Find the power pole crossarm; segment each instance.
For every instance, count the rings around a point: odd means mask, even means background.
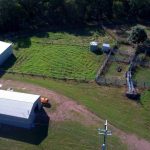
[[[102,135],[104,135],[104,143],[102,145],[102,150],[106,150],[107,147],[106,146],[107,143],[106,142],[107,136],[112,135],[112,132],[108,130],[108,126],[107,119],[104,125],[104,129],[99,128],[98,131],[99,136]]]

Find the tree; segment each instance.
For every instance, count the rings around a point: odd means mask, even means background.
[[[149,18],[150,9],[149,5],[150,7],[150,0],[128,0],[128,1],[130,8],[130,14],[135,17],[145,18]]]
[[[17,2],[17,0],[13,0],[9,1],[5,0],[0,0],[0,30],[3,31],[9,31],[7,30],[11,31],[18,30],[18,29],[20,25],[20,21],[22,17],[22,12],[21,7]]]
[[[114,1],[113,4],[113,13],[115,18],[119,19],[125,16],[124,6],[122,1]]]
[[[140,27],[136,26],[137,27],[132,28],[131,34],[129,36],[128,41],[134,44],[138,44],[142,43],[147,39],[147,35],[144,29]]]

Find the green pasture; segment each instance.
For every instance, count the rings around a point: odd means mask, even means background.
[[[104,42],[108,42],[112,44],[114,41],[106,34],[102,31],[88,30],[77,32],[76,29],[73,33],[68,31],[69,32],[41,32],[30,35],[19,36],[13,38],[12,41],[14,44],[14,57],[10,58],[7,62],[1,66],[1,68],[17,72],[35,74],[43,75],[56,78],[67,78],[80,79],[93,80],[95,77],[97,71],[103,60],[104,55],[92,53],[89,49],[89,43],[94,40],[99,41],[100,44]]]
[[[138,82],[149,82],[150,84],[150,68],[138,66],[134,75],[134,79],[138,81],[136,82],[140,81]]]
[[[124,88],[115,88],[111,87],[99,86],[93,83],[88,84],[84,83],[72,83],[54,80],[43,80],[39,78],[28,78],[20,76],[16,76],[6,75],[3,77],[6,79],[11,79],[23,81],[28,82],[42,86],[60,93],[69,97],[81,104],[85,106],[91,111],[100,117],[104,119],[108,119],[113,125],[127,132],[133,133],[139,136],[147,139],[150,140],[149,129],[150,131],[150,115],[148,110],[144,108],[140,101],[143,101],[143,99],[147,99],[147,103],[149,106],[150,102],[148,96],[146,98],[142,91],[141,92],[141,100],[137,102],[135,101],[129,100],[125,95],[126,89]]]
[[[124,79],[125,78],[125,74],[128,68],[128,65],[127,65],[123,63],[116,62],[112,62],[107,69],[106,73],[105,74],[106,77],[118,77],[116,78]],[[118,72],[118,67],[120,67],[122,69],[121,72]]]
[[[100,143],[99,140],[97,129],[96,127],[88,127],[75,122],[71,122],[67,121],[69,122],[61,122],[57,123],[53,122],[53,123],[49,125],[48,134],[46,138],[38,145],[36,145],[31,143],[23,142],[25,141],[14,140],[10,138],[4,138],[0,137],[0,140],[1,150],[48,150],[74,150],[92,150],[99,149],[100,145],[101,142],[102,145],[102,138],[101,136],[101,141]],[[123,150],[127,150],[126,146],[123,144],[121,142],[117,137],[113,136],[112,136],[107,139],[108,143],[108,149]],[[27,137],[25,138],[29,138],[31,137]]]

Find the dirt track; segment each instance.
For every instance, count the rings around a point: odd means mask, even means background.
[[[54,105],[55,107],[53,111],[49,111],[47,108],[46,111],[47,113],[50,118],[51,121],[61,121],[68,120],[77,121],[85,125],[97,125],[98,127],[99,123],[101,123],[105,121],[99,118],[99,117],[92,113],[87,109],[83,106],[76,103],[76,102],[69,98],[57,93],[47,89],[39,86],[21,82],[9,80],[0,80],[0,84],[2,84],[2,89],[12,88],[17,90],[31,93],[35,94],[44,95],[48,97]],[[150,142],[147,141],[143,139],[139,139],[136,135],[128,134],[115,127],[110,125],[114,135],[116,135],[120,138],[122,142],[128,145],[128,149],[131,150],[150,150]]]

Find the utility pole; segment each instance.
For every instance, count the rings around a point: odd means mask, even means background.
[[[112,133],[113,132],[109,131],[108,130],[107,124],[108,126],[107,119],[104,125],[104,129],[99,128],[98,131],[99,137],[100,139],[100,135],[104,135],[104,140],[102,146],[102,150],[107,150],[107,141],[106,143],[107,137],[108,135],[112,135]]]

